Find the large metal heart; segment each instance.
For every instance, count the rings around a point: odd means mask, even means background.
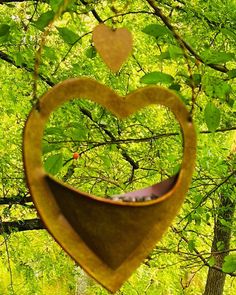
[[[196,151],[196,138],[193,124],[190,116],[184,105],[174,93],[161,87],[153,86],[142,88],[124,97],[119,96],[109,88],[93,80],[85,78],[67,80],[55,86],[43,96],[38,104],[31,112],[26,123],[24,134],[24,159],[25,171],[29,188],[34,202],[39,213],[48,230],[56,240],[73,259],[89,274],[111,292],[115,292],[140,264],[153,248],[164,232],[169,226],[179,210],[189,186],[194,167]],[[59,106],[72,98],[86,98],[100,104],[120,118],[124,118],[149,105],[156,104],[168,107],[175,115],[182,129],[184,146],[183,151],[183,157],[180,171],[177,177],[171,179],[163,184],[155,184],[142,193],[159,192],[161,196],[157,199],[145,202],[123,202],[100,198],[77,190],[55,179],[43,170],[41,146],[45,124],[51,113]],[[136,194],[140,195],[141,190]]]

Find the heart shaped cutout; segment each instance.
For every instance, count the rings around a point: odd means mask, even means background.
[[[27,120],[24,131],[24,143],[23,150],[25,170],[27,181],[33,200],[40,215],[48,230],[65,251],[90,275],[111,292],[115,292],[140,264],[151,251],[173,220],[182,204],[190,183],[194,167],[196,151],[196,137],[194,127],[187,110],[184,105],[174,93],[162,87],[152,86],[142,88],[124,97],[119,96],[109,88],[89,78],[76,78],[67,80],[55,86],[44,95],[36,106],[31,112]],[[161,192],[161,197],[145,202],[123,202],[100,198],[78,190],[55,179],[44,171],[42,160],[42,141],[45,125],[51,113],[59,106],[69,100],[76,97],[89,99],[101,105],[120,118],[124,118],[149,105],[154,104],[166,106],[173,112],[180,124],[182,130],[184,143],[182,164],[178,175],[163,183],[152,186],[148,190]]]
[[[120,68],[125,61],[128,57],[132,50],[132,36],[130,32],[126,28],[112,29],[103,24],[99,24],[93,31],[93,39],[94,45],[96,49],[100,55],[103,60],[107,65],[113,72],[118,72]]]

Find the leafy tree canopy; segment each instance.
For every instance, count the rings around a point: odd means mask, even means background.
[[[84,76],[93,78],[107,85],[123,96],[137,88],[152,84],[164,86],[177,93],[191,113],[195,123],[198,135],[197,163],[191,187],[182,210],[175,223],[145,262],[122,288],[119,294],[202,294],[207,280],[207,270],[214,270],[222,275],[226,274],[225,295],[233,294],[236,287],[232,277],[236,277],[235,234],[235,221],[234,212],[236,193],[235,185],[236,105],[235,94],[236,62],[236,2],[228,0],[201,0],[187,1],[183,0],[145,1],[107,1],[71,0],[58,15],[58,7],[64,4],[62,0],[35,1],[31,0],[0,0],[0,113],[1,117],[0,142],[1,193],[0,198],[0,269],[0,294],[73,294],[77,292],[82,279],[89,294],[108,294],[103,289],[92,283],[48,235],[42,228],[25,183],[22,156],[22,133],[27,116],[35,102],[33,84],[37,83],[36,97],[40,96],[55,84],[68,78]],[[178,172],[182,156],[182,138],[180,129],[173,115],[166,109],[154,106],[144,109],[122,122],[101,107],[85,99],[79,100],[74,99],[54,112],[46,126],[42,149],[45,169],[58,178],[80,189],[99,196],[108,198],[115,194],[146,186],[166,178]],[[117,74],[111,73],[95,50],[92,40],[92,30],[100,21],[113,28],[127,27],[132,33],[135,45],[132,54]],[[35,65],[41,48],[37,78],[33,75]],[[42,37],[46,31],[47,35],[42,47]],[[79,153],[78,159],[72,159],[75,152]],[[214,239],[219,231],[224,234]],[[229,234],[227,241],[223,238]]]

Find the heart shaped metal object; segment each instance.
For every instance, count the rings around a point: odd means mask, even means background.
[[[102,58],[103,60],[112,71],[115,72],[119,71],[121,66],[128,57],[132,50],[132,36],[130,32],[126,28],[112,29],[103,24],[99,24],[93,31],[93,39],[94,45],[96,49]]]
[[[114,91],[92,79],[84,78],[67,80],[55,86],[42,97],[36,107],[31,112],[26,123],[24,134],[24,159],[25,171],[29,188],[34,202],[39,213],[48,230],[56,240],[83,269],[111,292],[118,290],[122,284],[140,264],[153,248],[164,232],[169,226],[179,210],[189,186],[194,168],[196,149],[196,138],[193,124],[190,116],[184,105],[174,93],[162,87],[152,86],[140,89],[123,97],[118,96]],[[42,140],[45,124],[51,113],[59,106],[72,98],[86,98],[100,104],[120,118],[124,118],[149,105],[156,104],[168,107],[175,115],[182,129],[184,146],[182,164],[178,175],[164,182],[136,192],[137,195],[155,193],[160,193],[160,198],[144,202],[123,202],[100,198],[78,190],[55,179],[44,171],[41,150]]]

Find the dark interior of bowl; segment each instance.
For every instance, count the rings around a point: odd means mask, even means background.
[[[165,180],[148,187],[130,192],[124,193],[125,194],[115,195],[111,198],[116,201],[133,202],[139,202],[148,201],[159,198],[165,194],[173,188],[178,178],[179,173]]]

